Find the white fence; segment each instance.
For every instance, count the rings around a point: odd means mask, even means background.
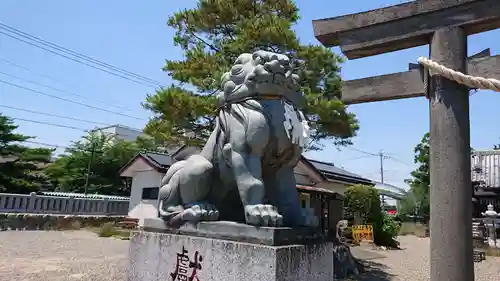
[[[0,213],[31,213],[54,214],[83,215],[128,215],[129,201],[125,200],[102,198],[86,198],[64,197],[41,195],[34,193],[28,195],[0,193]]]

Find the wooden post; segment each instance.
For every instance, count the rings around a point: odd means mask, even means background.
[[[437,75],[430,78],[430,162],[431,172],[430,202],[431,206],[430,231],[431,246],[430,261],[431,265],[430,280],[435,281],[451,280],[456,281],[469,281],[474,280],[474,270],[472,256],[472,192],[471,185],[470,152],[469,97],[467,87]],[[466,72],[467,38],[461,27],[451,27],[437,30],[432,37],[430,52],[432,60],[457,71]]]
[[[28,200],[27,212],[30,213],[36,213],[36,209],[35,211],[36,206],[37,194],[35,192],[31,192],[29,197]]]

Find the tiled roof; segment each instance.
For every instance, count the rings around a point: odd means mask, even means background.
[[[357,182],[361,183],[372,184],[372,181],[361,176],[347,171],[343,169],[337,167],[332,163],[325,162],[309,159],[307,159],[311,164],[325,176],[329,179],[348,180]]]
[[[125,165],[120,169],[119,174],[120,174],[128,168],[134,161],[136,159],[139,157],[143,158],[146,161],[153,167],[157,169],[160,172],[166,172],[171,165],[172,165],[174,161],[173,161],[172,157],[165,153],[153,152],[142,152],[140,153],[139,153]]]
[[[144,152],[139,154],[141,155],[141,156],[149,160],[154,165],[159,167],[163,169],[168,169],[173,163],[174,162],[171,156],[167,154],[163,153],[151,152]]]
[[[299,191],[303,191],[308,192],[306,191],[313,192],[321,193],[325,194],[334,195],[338,198],[342,198],[342,195],[334,191],[328,189],[315,187],[312,186],[296,185],[296,187]]]

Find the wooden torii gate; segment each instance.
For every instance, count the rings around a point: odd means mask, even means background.
[[[472,255],[472,194],[470,157],[469,88],[437,75],[430,76],[418,65],[411,64],[409,71],[344,82],[342,100],[348,104],[427,96],[430,102],[431,217],[430,222],[431,249],[430,256],[430,281],[452,280],[457,281],[474,281],[474,271]],[[347,59],[355,59],[423,45],[430,44],[430,56],[432,60],[448,68],[475,76],[500,79],[500,56],[489,56],[489,50],[467,59],[467,36],[473,34],[500,28],[500,0],[418,0],[411,2],[380,9],[338,17],[313,21],[315,36],[326,47],[340,46]]]

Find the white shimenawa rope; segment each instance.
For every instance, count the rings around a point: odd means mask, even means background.
[[[444,77],[450,80],[456,81],[458,83],[468,86],[469,88],[473,88],[487,90],[492,90],[500,93],[500,80],[489,78],[478,77],[467,75],[462,73],[443,66],[431,60],[421,56],[418,60],[418,63],[429,69],[430,75],[439,75]]]

